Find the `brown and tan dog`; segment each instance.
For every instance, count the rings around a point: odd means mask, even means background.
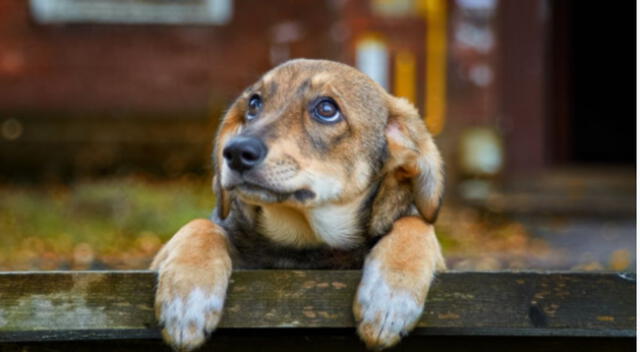
[[[384,348],[396,344],[418,321],[435,271],[446,267],[433,227],[439,207],[443,187],[442,164],[438,150],[414,107],[404,99],[393,97],[364,74],[349,66],[329,61],[297,59],[276,67],[243,92],[226,114],[219,128],[214,153],[214,189],[217,195],[217,206],[211,220],[195,220],[184,226],[163,248],[154,259],[152,269],[160,271],[156,298],[156,316],[162,324],[164,339],[177,349],[188,350],[198,347],[219,322],[232,268],[360,268],[364,262],[363,275],[353,307],[359,335],[370,348]]]

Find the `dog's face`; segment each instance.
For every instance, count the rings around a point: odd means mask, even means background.
[[[363,191],[380,165],[384,146],[384,130],[387,119],[387,106],[379,87],[363,74],[347,66],[331,62],[319,61],[297,60],[275,68],[246,90],[231,108],[224,122],[224,130],[221,136],[220,181],[222,189],[234,191],[242,200],[251,203],[283,203],[305,207],[346,200]]]
[[[345,204],[361,199],[374,182],[382,182],[384,187],[403,187],[404,193],[411,194],[412,183],[423,182],[416,192],[427,192],[428,212],[435,212],[440,192],[440,159],[428,133],[414,108],[405,101],[391,96],[367,76],[351,67],[331,61],[299,59],[287,62],[273,69],[244,91],[227,112],[220,126],[214,153],[219,217],[227,217],[231,198],[236,197],[244,203],[261,206],[280,205],[303,210],[333,204]],[[420,210],[419,199],[415,199],[416,204]],[[431,154],[432,161],[424,155]]]

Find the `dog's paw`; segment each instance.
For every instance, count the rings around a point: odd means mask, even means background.
[[[396,287],[391,286],[384,276],[378,263],[372,262],[365,266],[362,279],[354,303],[354,314],[358,328],[358,333],[369,349],[380,350],[390,347],[398,343],[400,339],[411,331],[421,316],[423,309],[423,301],[412,292]]]
[[[214,275],[210,272],[200,272],[198,268],[168,265],[160,270],[155,304],[156,316],[162,327],[162,333],[165,341],[178,351],[190,351],[205,343],[207,337],[216,327],[221,318],[228,281],[228,276],[222,275]]]

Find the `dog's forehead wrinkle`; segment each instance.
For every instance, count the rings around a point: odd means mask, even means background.
[[[311,84],[311,83],[310,79],[306,79],[302,81],[302,82],[298,87],[296,91],[297,95],[304,95],[304,94],[309,88]]]
[[[270,98],[276,96],[278,89],[279,86],[277,82],[273,81],[275,82],[266,83],[268,86],[267,92],[268,90],[267,98]]]

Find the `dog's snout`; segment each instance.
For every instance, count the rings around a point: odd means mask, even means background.
[[[260,163],[265,157],[267,153],[267,148],[261,140],[253,137],[236,137],[227,144],[223,151],[223,155],[227,162],[230,168],[236,171],[241,172],[251,169]]]

